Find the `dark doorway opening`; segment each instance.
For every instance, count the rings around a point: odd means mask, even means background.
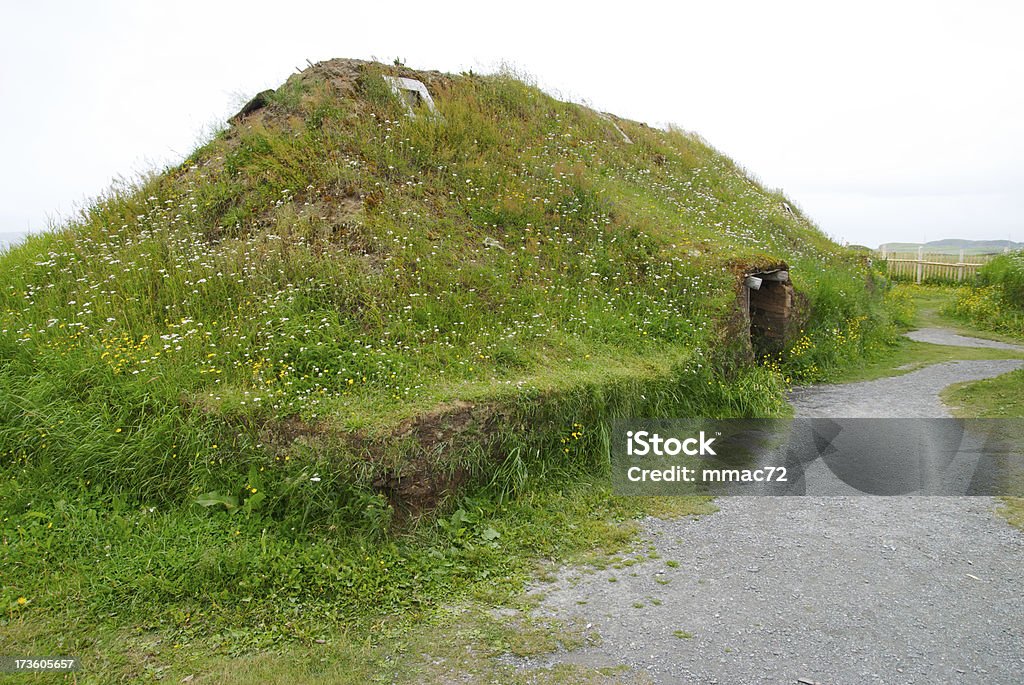
[[[784,349],[793,308],[793,288],[790,282],[788,268],[777,268],[768,270],[746,273],[744,277],[744,289],[747,300],[747,310],[749,318],[751,347],[758,357],[780,353]]]

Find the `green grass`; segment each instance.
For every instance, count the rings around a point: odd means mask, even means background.
[[[93,632],[75,640],[74,650],[86,659],[87,669],[78,675],[77,683],[180,681],[191,676],[191,682],[222,685],[240,685],[253,682],[270,683],[321,682],[336,685],[365,685],[371,683],[431,684],[442,685],[458,678],[459,682],[482,685],[486,683],[544,683],[570,685],[577,683],[648,683],[630,674],[626,667],[602,667],[568,666],[523,668],[496,659],[500,656],[539,657],[560,650],[571,651],[600,641],[600,636],[583,626],[529,618],[527,602],[499,617],[476,606],[452,607],[412,630],[380,626],[371,639],[335,629],[323,640],[309,644],[289,642],[270,650],[225,653],[223,640],[177,641],[154,629],[125,631],[112,626],[93,626]],[[27,621],[14,624],[6,639],[23,649],[50,650],[54,647],[38,639],[39,626]],[[25,676],[0,676],[0,682],[25,682]]]
[[[1004,498],[1004,504],[998,511],[1007,521],[1011,525],[1012,525],[1024,531],[1024,498]]]
[[[914,309],[911,319],[914,328],[937,327],[949,327],[955,325],[956,321],[944,313],[945,308],[951,303],[955,290],[947,286],[925,285],[917,285],[901,283],[896,287],[902,294],[912,300]]]
[[[74,653],[86,661],[82,682],[137,682],[158,674],[176,680],[197,672],[208,682],[244,682],[247,675],[281,681],[322,673],[331,682],[390,682],[389,673],[403,682],[420,682],[418,651],[395,647],[412,643],[439,649],[434,630],[456,621],[461,639],[486,655],[538,653],[571,644],[575,634],[490,621],[483,630],[487,607],[505,604],[521,607],[523,585],[545,569],[537,563],[597,563],[627,548],[637,528],[636,519],[652,510],[663,516],[698,515],[715,511],[705,498],[612,498],[605,484],[581,479],[560,489],[536,489],[508,503],[468,499],[438,530],[429,529],[355,550],[339,535],[311,537],[295,547],[264,529],[237,523],[225,514],[213,525],[173,512],[123,511],[111,518],[66,506],[66,517],[55,522],[42,517],[3,533],[9,545],[23,543],[5,581],[7,615],[1,619],[0,651],[4,653]],[[450,607],[464,605],[473,619],[450,615]],[[498,665],[478,662],[473,672],[490,673]],[[230,594],[223,589],[229,580],[242,586]],[[443,669],[429,668],[441,683]],[[25,584],[33,575],[41,578],[34,586]]]
[[[1003,286],[999,283],[975,287],[967,286],[959,289],[955,300],[946,307],[945,311],[949,316],[954,317],[964,324],[996,334],[1019,338],[1024,337],[1024,311],[1019,303],[1009,301]]]
[[[1001,255],[984,265],[979,271],[976,284],[958,289],[955,301],[949,303],[944,310],[947,314],[976,327],[1024,339],[1024,250]]]
[[[211,682],[296,679],[321,671],[338,682],[364,681],[395,651],[372,636],[419,640],[452,605],[509,601],[537,571],[538,560],[570,561],[625,548],[639,516],[706,514],[707,501],[615,499],[607,487],[608,422],[630,416],[780,416],[788,384],[838,377],[861,359],[890,349],[906,306],[855,252],[845,250],[695,135],[622,121],[632,146],[588,108],[558,101],[512,76],[430,76],[378,65],[351,67],[351,91],[339,92],[330,73],[317,67],[289,79],[266,109],[215,136],[180,165],[111,190],[57,232],[32,237],[0,257],[0,605],[0,652],[78,653],[94,666],[78,682],[131,682],[203,672]],[[753,364],[736,316],[736,281],[745,266],[780,260],[791,266],[800,329],[781,357]],[[442,116],[408,118],[380,76],[385,72],[426,78]]]
[[[954,415],[967,418],[1024,418],[1024,370],[1017,370],[994,378],[951,386],[942,393],[942,400],[951,407]],[[1024,498],[1006,497],[1003,505],[998,511],[1010,524],[1024,530]]]
[[[979,271],[979,281],[981,285],[998,285],[1002,290],[1007,304],[1019,311],[1024,309],[1024,249],[1000,255],[983,266]]]
[[[995,378],[952,386],[944,391],[942,395],[943,401],[952,406],[958,416],[977,418],[1024,418],[1024,370],[1017,370]]]
[[[1019,343],[1021,338],[1006,334],[1002,334],[979,326],[977,322],[957,315],[955,309],[956,300],[965,292],[966,287],[942,285],[919,285],[900,283],[894,289],[897,298],[905,299],[912,303],[913,313],[907,318],[912,328],[938,327],[947,328],[963,335],[1011,343]]]

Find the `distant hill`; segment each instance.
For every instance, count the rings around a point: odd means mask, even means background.
[[[894,252],[905,252],[916,251],[919,247],[923,247],[925,252],[936,254],[957,254],[962,249],[968,254],[985,254],[1002,253],[1005,249],[1014,250],[1024,249],[1024,243],[1007,240],[977,240],[955,239],[943,239],[924,243],[885,243],[879,246],[879,251]]]

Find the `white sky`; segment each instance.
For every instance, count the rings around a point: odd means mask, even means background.
[[[227,118],[248,95],[281,84],[296,67],[332,57],[403,59],[414,69],[493,71],[503,61],[533,76],[546,91],[653,125],[672,123],[699,133],[771,187],[780,187],[836,239],[873,246],[895,239],[912,242],[950,237],[1024,240],[1024,2],[929,2],[717,1],[613,4],[540,2],[488,3],[250,1],[233,5],[208,1],[41,2],[5,4],[0,30],[0,233],[39,230],[109,186],[112,179],[180,160],[213,123]]]

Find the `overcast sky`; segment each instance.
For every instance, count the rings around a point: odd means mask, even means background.
[[[112,179],[178,161],[248,96],[283,82],[296,67],[332,57],[403,59],[414,69],[494,71],[502,61],[530,74],[548,92],[654,125],[672,123],[699,133],[770,187],[780,187],[836,240],[871,245],[897,240],[913,242],[951,237],[1024,240],[1024,2],[864,2],[720,1],[567,5],[559,2],[468,3],[392,2],[174,2],[7,2],[0,28],[0,233],[42,229],[109,186]]]

